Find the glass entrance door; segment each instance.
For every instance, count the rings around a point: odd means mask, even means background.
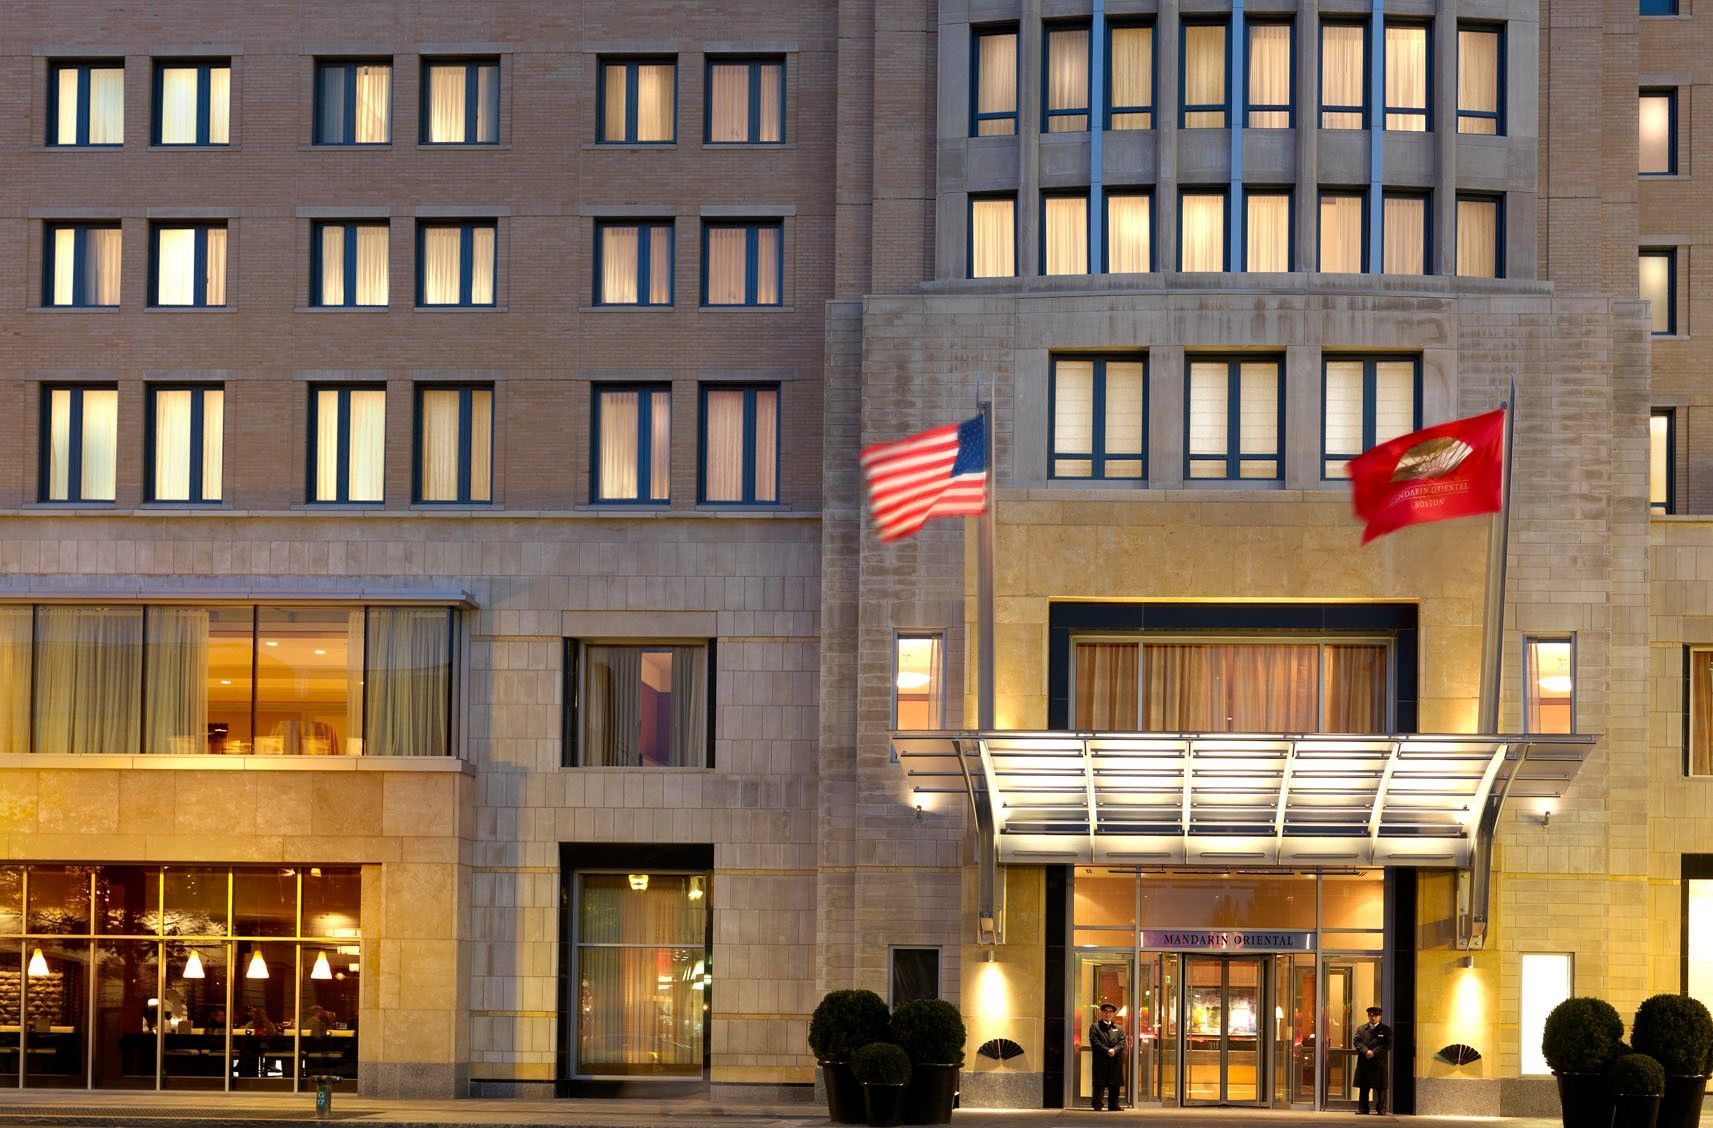
[[[1184,1057],[1182,1104],[1257,1105],[1266,1103],[1266,1027],[1261,1023],[1267,1000],[1267,958],[1185,955],[1183,1023]]]
[[[1086,951],[1076,954],[1076,1007],[1073,1033],[1075,1090],[1073,1095],[1078,1107],[1088,1108],[1094,1093],[1094,1058],[1089,1042],[1089,1029],[1099,1018],[1101,1003],[1110,1002],[1118,1008],[1117,1022],[1128,1033],[1127,1044],[1134,1053],[1137,1028],[1132,982],[1134,953],[1127,951]],[[1134,1103],[1133,1091],[1129,1088],[1136,1077],[1128,1059],[1124,1064],[1124,1082],[1121,1103],[1128,1107]]]
[[[1357,1053],[1352,1040],[1356,1031],[1366,1020],[1365,1007],[1379,1003],[1381,995],[1381,962],[1378,957],[1353,955],[1323,957],[1325,996],[1323,1015],[1326,1047],[1324,1108],[1353,1107],[1357,1102],[1355,1076]]]

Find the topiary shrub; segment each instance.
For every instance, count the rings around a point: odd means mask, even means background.
[[[939,999],[921,999],[902,1003],[892,1015],[892,1035],[895,1042],[905,1050],[913,1063],[963,1066],[966,1029],[956,1006]]]
[[[889,1019],[885,1002],[875,992],[864,990],[835,990],[827,994],[814,1011],[808,1033],[808,1042],[818,1061],[849,1061],[856,1049],[871,1043],[888,1041]]]
[[[1696,1076],[1707,1072],[1710,1057],[1713,1053],[1713,1018],[1701,1002],[1685,995],[1657,994],[1647,999],[1638,1007],[1632,1029],[1632,1043],[1636,1052],[1656,1058],[1668,1076]]]
[[[1623,1033],[1623,1023],[1614,1008],[1603,1000],[1591,997],[1572,997],[1558,1004],[1549,1015],[1545,1023],[1542,1050],[1549,1067],[1556,1073],[1602,1073],[1617,1056]]]
[[[903,1085],[909,1082],[911,1074],[911,1063],[908,1054],[895,1043],[877,1042],[862,1046],[855,1051],[852,1057],[852,1069],[857,1078],[866,1084],[883,1085]]]
[[[1642,1053],[1629,1053],[1616,1058],[1605,1074],[1609,1092],[1619,1096],[1662,1096],[1665,1088],[1665,1071],[1660,1062],[1653,1057]]]

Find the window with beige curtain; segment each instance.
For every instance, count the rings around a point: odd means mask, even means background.
[[[1245,270],[1251,272],[1289,272],[1292,268],[1289,255],[1291,236],[1290,192],[1245,190]]]
[[[364,681],[364,756],[441,757],[452,755],[449,723],[452,686],[453,613],[446,607],[373,607],[367,609]]]
[[[425,90],[422,141],[428,144],[496,144],[499,139],[499,90],[500,68],[497,59],[442,62],[425,62],[424,67]]]
[[[595,394],[595,422],[598,440],[594,495],[596,501],[667,503],[670,495],[670,388],[647,386],[619,388],[598,388]]]
[[[151,282],[151,306],[166,306],[216,307],[225,305],[227,230],[224,225],[204,224],[187,225],[157,224],[154,228],[154,267]]]
[[[1180,124],[1182,128],[1223,128],[1227,126],[1227,27],[1223,24],[1185,23],[1183,27],[1182,67],[1183,99]]]
[[[1651,330],[1654,335],[1669,335],[1676,332],[1676,252],[1672,249],[1649,248],[1639,251],[1639,293],[1641,298],[1650,303]]]
[[[1220,272],[1226,269],[1225,211],[1226,198],[1223,192],[1184,191],[1180,198],[1179,267],[1183,272]]]
[[[390,227],[383,221],[374,223],[322,223],[315,226],[313,304],[319,306],[374,307],[387,306],[389,298]]]
[[[1650,512],[1667,515],[1674,512],[1673,489],[1675,446],[1675,410],[1655,408],[1650,416],[1649,503]]]
[[[675,141],[676,96],[676,58],[655,58],[651,59],[608,59],[601,63],[600,110],[598,140],[602,143],[666,144]]]
[[[149,501],[212,502],[221,500],[223,449],[224,393],[220,387],[156,387],[149,389],[153,403],[149,439],[153,452]]]
[[[50,69],[50,106],[48,144],[64,146],[123,145],[124,135],[124,71],[122,62],[54,64]]]
[[[0,755],[22,755],[30,752],[33,636],[34,630],[33,607],[0,604]]]
[[[1279,409],[1282,391],[1282,362],[1276,359],[1194,359],[1189,365],[1186,423],[1186,477],[1199,480],[1232,479],[1270,480],[1279,478],[1281,462]],[[1237,435],[1230,434],[1235,423]]]
[[[1416,430],[1420,425],[1420,362],[1418,358],[1328,357],[1323,362],[1323,417],[1322,421],[1323,479],[1334,480],[1346,477],[1345,467],[1349,459],[1385,441]]]
[[[1503,129],[1503,93],[1501,85],[1503,34],[1497,27],[1464,27],[1458,28],[1458,133],[1498,135]]]
[[[1713,776],[1713,650],[1693,648],[1689,652],[1689,682],[1688,691],[1691,720],[1690,731],[1690,745],[1686,759],[1687,775],[1700,777]]]
[[[972,136],[1009,136],[1017,132],[1017,30],[1012,28],[978,29],[973,34],[973,66],[976,84],[971,129]]]
[[[1427,273],[1426,223],[1427,201],[1425,196],[1387,193],[1383,197],[1382,229],[1384,273],[1420,275]]]
[[[1113,130],[1153,129],[1154,75],[1154,29],[1148,25],[1110,24],[1109,29],[1107,128]]]
[[[1247,127],[1252,128],[1290,128],[1292,124],[1292,25],[1288,23],[1253,22],[1247,25],[1248,40],[1247,93]]]
[[[705,765],[709,724],[707,689],[709,652],[706,645],[584,645],[581,654],[582,686],[579,761],[580,766],[621,767],[701,767]]]
[[[1364,199],[1359,193],[1323,192],[1319,199],[1319,270],[1324,273],[1360,273],[1364,271],[1365,214]]]
[[[1050,133],[1084,131],[1088,130],[1090,29],[1086,26],[1049,25],[1044,28],[1046,64],[1044,130]]]
[[[320,502],[381,502],[384,496],[385,392],[382,388],[348,387],[321,387],[313,391],[312,461],[314,474],[312,501]]]
[[[669,220],[641,222],[603,222],[597,224],[597,304],[622,305],[671,305],[673,300],[673,223]]]
[[[1456,273],[1461,276],[1484,277],[1503,277],[1503,262],[1499,240],[1501,201],[1489,198],[1461,197],[1456,201]]]
[[[1143,358],[1055,356],[1051,361],[1051,423],[1050,477],[1107,480],[1138,480],[1144,477],[1146,366]]]
[[[1549,637],[1525,636],[1524,643],[1523,695],[1524,699],[1524,731],[1530,733],[1568,734],[1574,732],[1574,640],[1572,636]]]
[[[1321,126],[1325,129],[1366,129],[1366,97],[1368,86],[1365,65],[1367,27],[1363,24],[1322,23],[1321,28]]]
[[[118,392],[113,388],[74,386],[47,388],[44,393],[45,418],[42,433],[46,449],[44,461],[46,475],[42,485],[42,501],[115,501]]]
[[[118,225],[48,225],[44,230],[44,247],[47,260],[44,276],[44,304],[50,306],[118,306],[120,298],[122,234]]]
[[[1052,195],[1043,198],[1044,231],[1043,236],[1043,274],[1048,275],[1071,275],[1088,273],[1088,199],[1086,195]]]
[[[782,234],[783,226],[779,221],[736,223],[708,223],[704,225],[704,255],[703,304],[710,306],[739,305],[782,305],[781,279],[783,268]]]
[[[970,197],[970,278],[1009,277],[1017,274],[1015,247],[1015,197]]]
[[[422,386],[418,388],[417,501],[424,502],[482,503],[492,501],[493,388],[482,386]]]
[[[138,751],[142,681],[143,608],[138,607],[38,606],[35,611],[33,722],[33,751],[38,754],[134,754]]]
[[[709,60],[705,141],[712,144],[777,144],[785,141],[785,60],[777,57],[757,60]]]
[[[425,223],[420,227],[419,304],[423,306],[451,305],[466,306],[490,306],[495,304],[496,266],[496,225],[490,220],[449,224]]]
[[[226,145],[230,139],[230,67],[228,63],[187,62],[158,65],[157,74],[157,103],[154,142],[165,146]]]
[[[1428,64],[1428,29],[1425,25],[1386,23],[1385,28],[1385,129],[1395,131],[1426,131],[1428,127],[1430,75]]]
[[[390,144],[391,63],[378,62],[323,62],[317,66],[315,143],[329,145]]]
[[[778,501],[779,391],[777,387],[733,387],[706,385],[702,388],[701,500],[706,503],[774,503]]]
[[[1670,175],[1676,173],[1677,94],[1676,90],[1644,90],[1639,93],[1638,112],[1639,134],[1639,174],[1644,175]]]
[[[1105,267],[1108,274],[1146,273],[1152,270],[1151,223],[1152,218],[1151,195],[1146,193],[1115,192],[1106,194],[1107,257]]]

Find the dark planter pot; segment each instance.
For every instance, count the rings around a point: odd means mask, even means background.
[[[885,1084],[863,1083],[867,1114],[867,1123],[876,1128],[896,1128],[903,1123],[902,1119],[907,1086],[902,1084]],[[1639,1128],[1654,1128],[1650,1124]]]
[[[1662,1098],[1657,1095],[1618,1094],[1613,1097],[1614,1111],[1613,1128],[1656,1128]]]
[[[849,1063],[841,1061],[834,1062],[822,1061],[821,1065],[827,1098],[829,1120],[835,1124],[865,1124],[867,1117],[862,1083],[856,1079]]]
[[[903,1123],[910,1125],[938,1125],[950,1123],[959,1090],[959,1066],[948,1064],[913,1064],[911,1078],[907,1087]]]
[[[1665,1093],[1660,1105],[1658,1117],[1658,1128],[1696,1128],[1700,1121],[1703,1102],[1709,1078],[1704,1076],[1666,1076]]]
[[[1612,1128],[1613,1106],[1603,1075],[1594,1073],[1555,1073],[1560,1099],[1563,1128]]]

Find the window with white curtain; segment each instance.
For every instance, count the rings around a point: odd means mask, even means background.
[[[1501,135],[1504,131],[1503,51],[1504,37],[1501,27],[1460,26],[1458,30],[1458,133]]]
[[[1382,272],[1389,274],[1408,274],[1419,275],[1427,273],[1427,197],[1419,194],[1386,192],[1383,197],[1382,225],[1383,255]]]
[[[703,231],[703,306],[777,306],[782,304],[783,242],[783,224],[776,221],[705,223]]]
[[[1086,194],[1055,194],[1043,196],[1042,274],[1047,275],[1071,275],[1088,273],[1088,198]]]
[[[1018,38],[1016,27],[978,28],[972,35],[972,71],[974,82],[971,128],[971,136],[1010,136],[1017,132]]]
[[[1051,426],[1049,460],[1050,478],[1141,481],[1145,476],[1146,400],[1146,363],[1144,357],[1054,356],[1051,364],[1050,409]]]
[[[43,391],[43,414],[41,432],[41,501],[115,501],[118,425],[118,392],[112,386],[44,386]]]
[[[150,274],[149,305],[159,307],[220,307],[226,304],[226,268],[228,233],[225,224],[199,223],[195,224],[157,223],[151,229],[151,248],[152,266]]]
[[[1225,128],[1227,124],[1227,26],[1222,23],[1186,23],[1182,25],[1181,80],[1183,89],[1180,124],[1181,128]]]
[[[1291,23],[1259,21],[1247,24],[1248,47],[1246,124],[1248,128],[1291,128],[1293,124],[1293,71],[1292,60],[1293,28]]]
[[[1684,908],[1680,950],[1685,954],[1682,985],[1683,993],[1707,1005],[1713,1005],[1713,857],[1706,854],[1684,854],[1680,862],[1683,889],[1682,900]]]
[[[1047,24],[1044,29],[1045,68],[1043,130],[1050,133],[1087,131],[1089,127],[1089,98],[1090,28],[1085,25],[1061,25]]]
[[[1323,359],[1322,478],[1328,480],[1344,479],[1348,460],[1380,443],[1420,429],[1421,370],[1419,357],[1327,357]]]
[[[1553,1072],[1545,1058],[1542,1047],[1546,1022],[1553,1008],[1573,995],[1573,953],[1533,953],[1525,952],[1520,954],[1519,1026],[1520,1076],[1545,1075]]]
[[[1290,256],[1292,227],[1291,196],[1289,190],[1245,189],[1244,198],[1245,225],[1244,270],[1250,272],[1289,272],[1292,268]]]
[[[1504,273],[1502,247],[1502,201],[1492,197],[1460,196],[1456,202],[1456,273],[1461,276],[1482,277],[1502,277]]]
[[[1011,277],[1017,273],[1015,246],[1015,220],[1016,200],[1014,196],[971,196],[969,203],[970,278]]]
[[[785,59],[778,56],[758,59],[711,58],[708,63],[705,142],[712,144],[783,144],[785,140]]]
[[[1427,132],[1429,125],[1431,71],[1429,65],[1429,28],[1421,24],[1401,24],[1388,22],[1385,26],[1385,129],[1395,131]]]
[[[321,387],[311,389],[310,465],[311,469],[310,500],[314,502],[380,502],[384,500],[384,475],[386,396],[384,388],[355,386]]]
[[[332,221],[313,224],[311,264],[312,278],[310,304],[319,307],[385,307],[389,300],[390,227],[387,222],[346,222]]]
[[[568,714],[568,729],[577,741],[574,765],[592,767],[707,767],[712,734],[712,714],[708,695],[711,645],[668,643],[632,645],[572,644],[567,647]],[[696,902],[679,895],[671,904],[695,908]],[[692,1052],[699,1055],[702,1049],[698,1038]],[[658,1058],[650,1054],[647,1059],[659,1065]]]
[[[1112,191],[1105,195],[1106,217],[1106,249],[1105,270],[1109,273],[1146,273],[1152,270],[1152,197],[1148,192]]]
[[[418,252],[418,306],[492,306],[496,304],[497,275],[497,225],[493,220],[444,223],[427,221],[419,225]]]
[[[673,302],[674,225],[670,219],[649,221],[605,221],[596,224],[595,302],[600,305],[670,306]]]
[[[321,145],[361,145],[390,143],[392,68],[390,61],[341,61],[322,61],[317,65],[314,141]]]
[[[1226,196],[1224,191],[1185,190],[1180,194],[1179,270],[1186,272],[1219,272],[1227,269],[1225,225]]]
[[[1676,333],[1676,250],[1668,248],[1644,248],[1639,253],[1639,267],[1640,297],[1651,304],[1651,332],[1656,335],[1670,335]]]
[[[497,144],[499,140],[499,100],[500,67],[497,59],[454,60],[423,60],[421,139],[424,144]]]
[[[222,497],[224,394],[222,387],[156,385],[149,389],[151,407],[146,417],[149,477],[147,499],[156,502],[219,502]]]
[[[49,66],[47,144],[51,146],[118,146],[124,143],[124,70],[122,61],[58,63]]]
[[[1656,408],[1651,412],[1650,425],[1649,508],[1651,513],[1666,514],[1674,513],[1675,441],[1675,410],[1668,408]]]
[[[594,396],[595,463],[593,495],[595,502],[666,503],[670,500],[671,390],[665,385],[597,387]]]
[[[1108,36],[1106,128],[1112,130],[1153,129],[1154,81],[1154,38],[1152,25],[1108,24]]]
[[[1365,196],[1360,192],[1322,190],[1319,202],[1319,252],[1318,269],[1324,273],[1362,273],[1365,268],[1366,216]]]
[[[155,111],[153,143],[164,146],[193,146],[226,145],[230,143],[230,100],[231,68],[228,60],[213,61],[157,62],[155,73]]]
[[[118,305],[120,300],[121,228],[116,224],[47,224],[44,229],[44,285],[43,304],[47,306],[100,307]]]
[[[776,503],[779,499],[778,467],[779,453],[779,387],[771,386],[756,387],[704,385],[701,391],[701,427],[700,500],[705,503]]]
[[[1365,64],[1368,28],[1366,24],[1325,22],[1321,26],[1321,126],[1325,129],[1367,129],[1367,100],[1368,84]]]
[[[427,503],[484,503],[492,501],[493,388],[488,386],[421,385],[417,386],[416,501]]]
[[[669,144],[675,141],[676,58],[603,59],[598,99],[598,142],[606,144]]]
[[[1641,175],[1674,175],[1677,171],[1677,93],[1675,89],[1644,90],[1639,93],[1639,171]]]
[[[1276,358],[1194,358],[1188,363],[1185,421],[1185,478],[1192,480],[1278,480],[1282,469],[1283,361]]]

